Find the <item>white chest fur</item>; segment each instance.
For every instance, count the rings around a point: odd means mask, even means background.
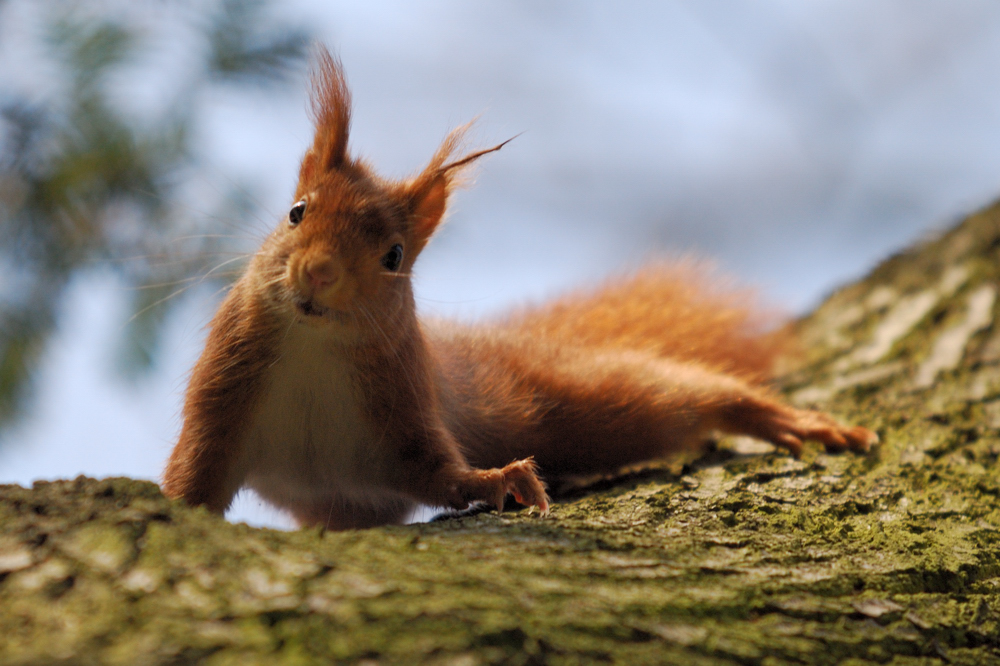
[[[265,381],[266,393],[254,414],[244,445],[247,483],[268,500],[278,505],[339,493],[353,495],[363,491],[359,482],[372,473],[366,469],[366,461],[371,455],[372,431],[361,410],[351,371],[350,361],[330,338],[327,330],[297,323],[290,328],[281,343],[279,359],[269,368]]]

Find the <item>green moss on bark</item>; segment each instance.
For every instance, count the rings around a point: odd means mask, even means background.
[[[790,396],[878,430],[884,442],[869,456],[831,456],[809,447],[800,461],[774,453],[747,455],[745,442],[732,441],[678,473],[655,469],[593,486],[557,503],[548,519],[519,513],[487,514],[445,522],[347,533],[251,529],[165,500],[153,484],[125,479],[66,481],[0,489],[0,664],[305,664],[339,662],[458,664],[508,663],[849,664],[1000,664],[1000,330],[969,325],[958,364],[944,365],[929,388],[920,386],[921,369],[947,331],[963,326],[974,290],[1000,282],[1000,212],[990,208],[944,236],[889,260],[863,281],[839,291],[799,326],[810,347],[801,369],[786,378]]]

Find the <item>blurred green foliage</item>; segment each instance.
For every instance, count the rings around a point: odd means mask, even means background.
[[[43,27],[35,40],[46,61],[38,63],[39,76],[55,73],[53,84],[31,92],[0,87],[0,298],[0,425],[9,421],[27,396],[32,371],[56,322],[61,296],[74,274],[100,266],[111,267],[135,296],[124,348],[127,368],[140,369],[152,360],[161,326],[176,292],[188,281],[202,279],[227,251],[227,221],[252,213],[253,204],[235,186],[221,197],[227,212],[223,217],[195,212],[205,205],[193,193],[200,181],[199,158],[193,138],[199,117],[197,99],[210,87],[246,88],[279,85],[304,59],[309,37],[304,30],[275,21],[273,8],[267,0],[222,0],[195,4],[141,0],[120,8],[113,3],[64,3],[53,1],[33,5]],[[178,30],[185,55],[181,86],[153,112],[122,109],[125,98],[117,75],[146,61],[156,43],[149,30]],[[0,2],[0,12],[11,11],[18,2]],[[163,72],[150,72],[146,76],[168,76]]]

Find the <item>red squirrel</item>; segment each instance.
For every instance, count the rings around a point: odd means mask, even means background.
[[[479,501],[502,509],[507,495],[546,514],[549,504],[544,481],[616,471],[626,466],[700,448],[712,432],[741,434],[767,440],[797,456],[805,439],[820,441],[828,450],[866,451],[878,438],[864,427],[845,427],[821,412],[794,409],[762,385],[783,345],[779,336],[762,334],[753,326],[754,315],[735,294],[713,291],[694,267],[654,265],[590,293],[582,292],[478,326],[420,320],[417,315],[410,275],[417,257],[441,222],[461,169],[501,146],[456,157],[464,127],[451,133],[423,171],[406,181],[386,180],[347,151],[351,98],[339,62],[320,49],[311,93],[316,135],[302,162],[292,208],[252,259],[219,308],[185,394],[182,431],[164,472],[163,493],[222,514],[242,487],[252,488],[269,502],[290,512],[299,524],[348,529],[403,522],[418,504],[461,509]]]

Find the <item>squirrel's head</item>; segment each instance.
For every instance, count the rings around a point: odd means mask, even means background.
[[[498,149],[504,144],[454,159],[466,126],[451,132],[425,169],[414,177],[400,182],[380,178],[365,162],[351,157],[347,150],[351,110],[349,93],[340,63],[324,49],[318,49],[313,80],[312,105],[316,129],[314,142],[303,158],[293,205],[259,256],[267,269],[269,289],[283,307],[293,309],[297,317],[308,324],[321,326],[334,324],[356,328],[378,327],[387,317],[394,318],[414,311],[410,273],[415,260],[443,219],[449,196],[462,169],[480,156]]]

